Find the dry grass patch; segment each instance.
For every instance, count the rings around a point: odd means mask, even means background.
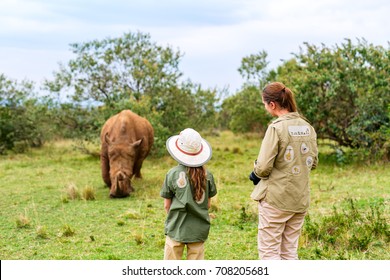
[[[95,189],[91,186],[87,186],[83,189],[82,194],[83,199],[88,201],[89,200],[95,200],[96,198],[96,193]]]

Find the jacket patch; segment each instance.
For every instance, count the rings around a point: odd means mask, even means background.
[[[309,147],[305,144],[307,143],[302,143],[301,146],[301,153],[304,154],[305,154],[309,152]]]
[[[185,187],[187,183],[186,179],[186,175],[184,171],[183,171],[179,173],[179,177],[176,183],[177,183],[177,184],[179,188],[183,188]]]
[[[298,165],[292,167],[292,174],[297,175],[301,173],[301,169],[300,166],[296,166]]]
[[[205,192],[204,190],[202,196],[200,200],[196,200],[196,201],[198,204],[202,204],[204,202],[205,198]]]
[[[309,126],[305,125],[301,126],[288,126],[288,129],[290,136],[308,136],[310,135],[310,131]]]
[[[284,160],[287,162],[291,162],[294,158],[294,151],[292,146],[287,146],[286,149],[284,156]]]
[[[308,156],[306,160],[306,165],[309,167],[311,167],[313,163],[313,158],[310,156]]]

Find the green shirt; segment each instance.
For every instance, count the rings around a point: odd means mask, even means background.
[[[179,164],[179,165],[169,170],[164,181],[160,194],[162,198],[172,199],[172,201],[165,224],[165,234],[169,236],[173,240],[184,243],[188,243],[201,242],[206,240],[208,236],[210,227],[210,220],[208,212],[208,199],[216,195],[217,191],[213,175],[207,170],[207,182],[206,189],[201,200],[197,201],[193,200],[192,188],[187,173],[187,167]]]

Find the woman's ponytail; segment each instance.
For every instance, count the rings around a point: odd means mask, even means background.
[[[298,111],[294,96],[291,90],[288,88],[283,84],[279,82],[275,82],[267,85],[263,90],[262,94],[264,101],[268,103],[273,102],[278,103],[281,108],[286,109],[290,112],[296,112]]]

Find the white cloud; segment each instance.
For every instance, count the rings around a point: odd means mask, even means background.
[[[291,57],[291,52],[298,52],[300,46],[306,41],[312,44],[324,43],[328,46],[342,43],[344,38],[364,38],[375,44],[386,45],[390,38],[387,15],[390,8],[387,0],[346,0],[342,1],[336,0],[275,0],[271,1],[259,0],[214,0],[188,1],[172,0],[168,1],[146,0],[142,1],[96,0],[81,1],[71,0],[1,0],[0,5],[0,73],[11,74],[17,78],[26,76],[40,81],[39,75],[49,77],[48,73],[56,70],[57,61],[65,61],[70,57],[69,44],[117,36],[130,31],[138,31],[150,33],[153,40],[162,45],[169,45],[185,53],[181,66],[186,76],[207,86],[223,86],[230,83],[233,89],[239,88],[241,81],[237,71],[242,57],[263,50],[268,52],[272,67],[278,66],[280,59],[287,59]]]
[[[30,0],[32,1],[20,0],[2,0],[0,3],[0,16],[7,15],[12,15],[18,17],[23,17],[33,15],[38,17],[41,16],[46,16],[50,14],[48,11],[47,6],[44,1],[38,1]]]
[[[23,80],[25,79],[39,83],[43,82],[44,78],[49,78],[52,74],[53,71],[58,69],[58,63],[67,61],[72,58],[72,54],[68,51],[59,51],[43,49],[30,49],[8,48],[0,47],[0,73],[6,73],[6,76],[12,79]]]

